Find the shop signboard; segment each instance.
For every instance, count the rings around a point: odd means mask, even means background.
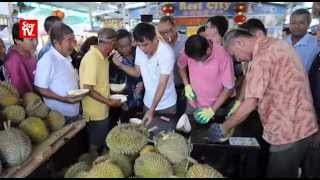
[[[113,18],[111,19],[105,19],[104,22],[104,27],[115,28],[113,29],[118,29],[123,27],[123,19]]]
[[[173,16],[178,17],[208,17],[216,15],[232,16],[232,17],[236,15],[234,8],[237,2],[172,2],[173,6],[175,7],[175,11]],[[245,15],[251,16],[249,15],[266,14],[281,15],[285,15],[286,11],[286,7],[284,5],[268,3],[248,2],[248,11]],[[150,6],[150,7],[135,9],[129,11],[129,17],[134,18],[140,18],[140,14],[152,14],[155,18],[159,14],[161,15],[161,13],[155,13],[161,9],[156,6]]]

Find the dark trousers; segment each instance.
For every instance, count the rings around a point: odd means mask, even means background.
[[[182,115],[185,111],[186,110],[187,100],[184,94],[184,85],[178,85],[180,86],[176,86],[177,97],[176,110],[176,114],[178,118],[182,116]]]
[[[89,138],[89,144],[92,145],[97,146],[98,150],[98,151],[102,151],[104,147],[105,148],[106,148],[106,144],[105,140],[108,134],[111,129],[111,122],[108,117],[103,120],[97,121],[89,121],[87,124],[87,130]]]
[[[267,177],[282,177],[291,178],[289,177],[297,178],[298,176],[298,171],[299,167],[304,167],[305,159],[306,157],[308,148],[312,139],[312,135],[297,142],[289,144],[281,145],[272,145],[270,146],[269,155],[269,160],[267,170]],[[304,172],[304,168],[302,169]]]

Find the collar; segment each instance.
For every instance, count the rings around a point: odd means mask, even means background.
[[[306,46],[311,38],[313,38],[311,37],[313,36],[308,33],[306,33],[294,46],[294,47],[299,46]],[[288,40],[291,45],[292,45],[292,35],[289,35]]]
[[[61,54],[61,53],[56,50],[54,46],[51,46],[50,48],[52,52],[57,58],[59,60],[65,60],[69,62],[73,61],[72,60],[70,56],[66,57]]]
[[[97,47],[96,45],[91,45],[90,48],[91,52],[92,51],[99,56],[99,59],[103,59],[104,61],[105,58],[98,48]]]

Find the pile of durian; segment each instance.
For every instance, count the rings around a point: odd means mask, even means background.
[[[64,175],[65,178],[149,178],[223,178],[222,174],[213,168],[206,164],[201,164],[190,157],[192,146],[189,139],[188,141],[183,135],[173,132],[163,132],[154,137],[150,141],[150,130],[146,129],[143,125],[139,125],[127,123],[123,124],[119,124],[110,131],[106,138],[106,144],[109,149],[108,153],[99,157],[94,157],[87,153],[84,154],[80,157],[78,162],[69,167]]]
[[[25,93],[23,97],[21,97],[16,89],[8,82],[0,82],[0,121],[3,126],[0,130],[0,174],[1,172],[2,166],[7,167],[18,165],[24,162],[29,156],[32,150],[32,144],[39,144],[46,140],[52,132],[61,129],[65,124],[65,119],[63,115],[58,112],[49,109],[42,100],[40,96],[32,92]]]

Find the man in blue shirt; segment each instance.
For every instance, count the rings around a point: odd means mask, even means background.
[[[62,21],[59,17],[55,16],[50,16],[46,18],[44,24],[45,31],[46,31],[49,36],[51,30],[53,26],[56,22],[62,22]],[[52,46],[51,41],[48,41],[48,43],[44,45],[40,51],[39,51],[37,59],[38,61]]]
[[[119,69],[117,70],[122,71],[125,76],[126,82],[126,87],[123,93],[127,95],[128,100],[127,102],[128,110],[126,111],[123,110],[120,115],[120,119],[124,122],[131,118],[139,117],[139,112],[141,116],[143,112],[143,103],[144,87],[143,82],[141,76],[137,78],[129,75],[124,72],[116,67],[110,66],[110,78],[118,78],[115,76],[121,76],[122,74],[121,72],[117,72],[114,68]],[[134,68],[135,60],[135,48],[132,44],[132,37],[131,33],[124,29],[119,29],[117,32],[117,39],[116,48],[118,52],[122,55],[123,59],[122,64],[127,65]],[[113,62],[110,63],[113,64]]]
[[[308,10],[304,9],[298,9],[291,14],[290,19],[290,26],[289,26],[291,33],[287,39],[287,42],[292,45],[293,45],[299,55],[301,59],[302,64],[303,64],[306,72],[308,73],[309,71],[313,61],[318,53],[320,49],[316,37],[315,37],[308,33],[308,29],[311,22],[311,15]]]

